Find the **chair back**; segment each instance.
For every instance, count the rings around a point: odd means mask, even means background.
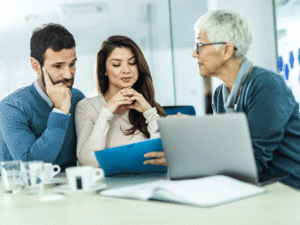
[[[183,114],[190,115],[196,115],[196,113],[194,107],[189,105],[183,105],[179,106],[163,106],[163,108],[165,111],[167,115],[174,115],[178,113],[179,112]]]

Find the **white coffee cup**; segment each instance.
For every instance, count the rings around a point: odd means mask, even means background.
[[[103,180],[105,176],[103,170],[99,168],[95,168],[88,166],[81,166],[77,167],[70,167],[66,169],[67,179],[68,177],[69,186],[72,191],[89,190],[94,185],[96,181]]]
[[[54,165],[51,163],[44,163],[44,183],[50,183],[53,177],[60,173],[61,169],[59,165]]]

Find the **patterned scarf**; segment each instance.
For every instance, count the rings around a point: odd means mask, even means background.
[[[253,63],[246,58],[245,58],[242,63],[235,81],[232,89],[230,93],[230,91],[228,87],[224,84],[223,83],[222,92],[223,96],[224,106],[226,113],[230,113],[235,112],[235,104],[237,100],[239,93],[240,88],[245,80],[249,72],[253,65]]]

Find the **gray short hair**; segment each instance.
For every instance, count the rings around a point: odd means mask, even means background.
[[[210,42],[225,42],[232,43],[237,49],[235,56],[239,58],[244,58],[248,51],[252,41],[252,31],[251,27],[249,23],[246,19],[242,18],[239,13],[231,10],[213,10],[200,17],[194,26],[194,30],[198,33],[201,31],[206,34]],[[219,50],[222,46],[215,45],[216,49]]]

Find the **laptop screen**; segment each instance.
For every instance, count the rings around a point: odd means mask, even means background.
[[[220,174],[227,175],[245,181],[253,183],[257,183],[258,179],[257,171],[249,131],[247,120],[245,114],[241,113],[234,113],[230,114],[222,114],[199,116],[187,116],[175,118],[160,118],[158,122],[161,135],[162,144],[166,157],[170,179],[181,179],[208,176]]]

